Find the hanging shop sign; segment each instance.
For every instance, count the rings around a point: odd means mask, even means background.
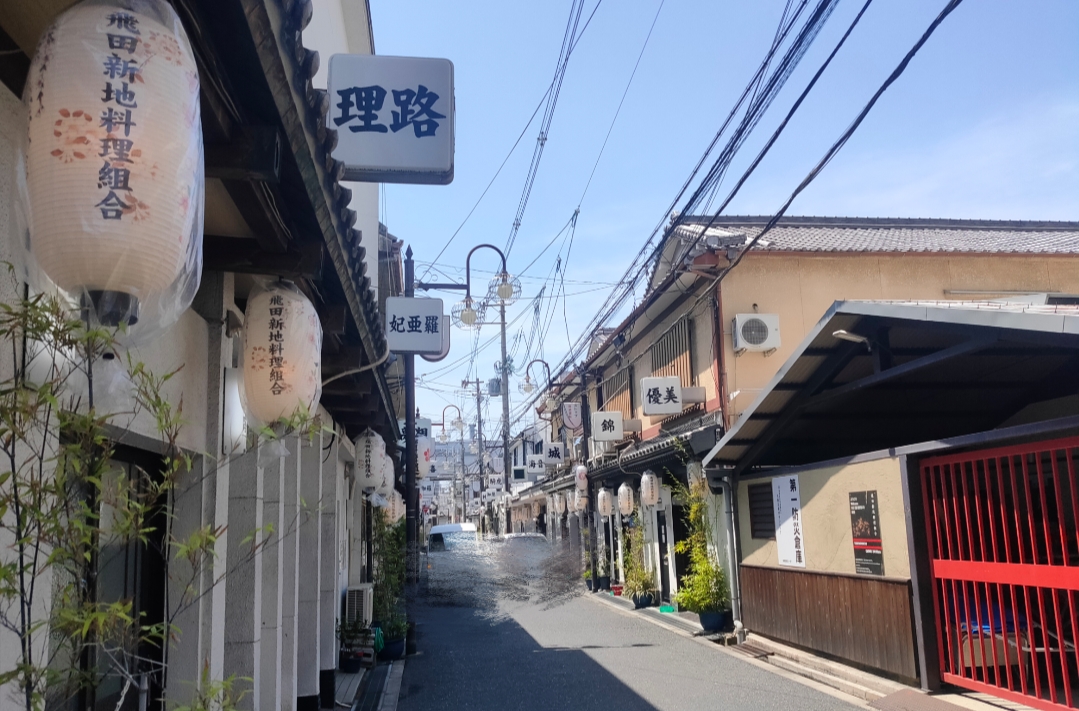
[[[389,350],[398,353],[420,353],[439,354],[443,346],[443,303],[441,299],[401,297],[389,297],[386,301],[386,312],[385,331]]]
[[[425,354],[420,354],[423,359],[428,362],[439,362],[445,359],[449,352],[451,347],[451,317],[444,314],[442,324],[442,349],[437,355]]]
[[[527,456],[526,469],[528,473],[537,475],[545,473],[545,459],[544,455],[529,454]]]
[[[618,441],[624,438],[623,421],[623,414],[619,411],[600,411],[591,414],[591,434],[593,439],[597,441]]]
[[[877,491],[849,492],[850,511],[855,567],[856,574],[883,576],[885,573]]]
[[[422,478],[425,477],[430,470],[434,455],[434,440],[429,437],[417,437],[416,448],[417,446],[417,475]]]
[[[799,478],[797,474],[772,478],[772,488],[779,565],[805,568],[804,537],[803,532],[800,499]]]
[[[435,499],[435,485],[433,481],[424,481],[419,484],[420,504],[430,504]]]
[[[583,424],[582,411],[582,405],[578,402],[566,402],[562,404],[563,424],[570,430],[574,432],[579,432]]]
[[[339,54],[330,58],[328,83],[331,106],[328,120],[338,133],[338,144],[332,156],[345,164],[344,179],[354,181],[384,183],[450,184],[454,171],[454,66],[448,59]]]
[[[243,402],[248,421],[256,427],[268,425],[302,412],[313,413],[321,395],[321,365],[322,331],[318,315],[311,301],[290,282],[278,281],[247,299],[244,324]]]
[[[563,466],[565,458],[564,445],[560,442],[544,442],[544,449],[543,460],[546,466]]]
[[[677,414],[681,412],[683,403],[681,379],[677,377],[647,377],[641,379],[641,401],[644,414],[648,416],[659,416]]]
[[[109,2],[81,3],[63,13],[46,32],[30,64],[24,103],[27,113],[24,171],[18,177],[22,219],[29,239],[16,241],[27,249],[28,281],[41,292],[57,286],[92,324],[131,327],[121,332],[120,341],[143,344],[175,322],[191,303],[199,285],[202,260],[204,175],[198,68],[182,24],[170,4],[158,0],[137,3],[138,12]]]

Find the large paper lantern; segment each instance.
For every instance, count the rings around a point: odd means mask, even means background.
[[[203,150],[199,100],[199,76],[193,53],[176,13],[162,0],[115,0],[111,2],[83,2],[62,14],[43,34],[32,61],[24,94],[28,120],[21,189],[23,200],[21,214],[29,234],[28,278],[42,289],[54,284],[82,308],[88,321],[109,326],[140,324],[126,336],[158,334],[189,306],[198,287],[201,270],[204,192]]]
[[[381,464],[381,478],[376,490],[377,493],[385,497],[391,496],[395,491],[395,473],[394,462],[391,456],[387,453],[383,453]]]
[[[382,482],[384,471],[385,443],[381,436],[368,427],[355,441],[357,465],[356,466],[357,482],[361,490],[376,489]]]
[[[585,491],[579,489],[575,492],[574,507],[575,511],[582,513],[587,511],[589,502],[587,494]]]
[[[588,486],[588,467],[582,464],[579,464],[574,467],[574,478],[577,489],[582,490],[586,490]]]
[[[640,490],[641,494],[641,502],[643,506],[655,506],[659,500],[659,482],[657,477],[652,471],[646,471],[642,476]]]
[[[632,488],[626,483],[622,483],[617,490],[617,496],[619,512],[624,516],[628,516],[632,514],[634,510],[634,501]]]
[[[600,515],[606,517],[611,516],[613,512],[613,496],[611,491],[604,487],[598,492],[597,501],[597,508]]]
[[[557,492],[554,496],[554,506],[555,510],[560,516],[565,513],[567,504],[565,493]]]
[[[293,284],[279,280],[266,289],[250,296],[246,305],[244,331],[244,407],[249,421],[261,427],[288,418],[299,412],[313,412],[321,396],[321,361],[322,331],[319,318],[312,303]]]

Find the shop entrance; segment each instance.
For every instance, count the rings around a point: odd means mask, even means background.
[[[1079,709],[1079,530],[1076,523],[1079,512],[1079,437],[924,459],[920,464],[927,530],[939,659],[944,681],[1042,709]]]

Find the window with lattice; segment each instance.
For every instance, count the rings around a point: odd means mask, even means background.
[[[678,377],[683,387],[695,386],[695,373],[692,360],[692,321],[688,318],[683,318],[678,322],[651,346],[650,353],[652,368],[652,375],[656,377]]]
[[[600,410],[610,412],[621,412],[624,419],[633,419],[632,382],[632,367],[628,366],[617,372],[600,385],[604,403]]]

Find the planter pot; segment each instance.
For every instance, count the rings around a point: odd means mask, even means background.
[[[635,609],[640,609],[652,606],[653,602],[653,597],[651,593],[646,593],[634,596],[632,599]]]
[[[338,668],[341,673],[350,674],[355,674],[360,672],[362,668],[362,655],[355,655],[349,652],[341,652],[339,655],[339,663]]]
[[[731,625],[731,616],[732,614],[730,610],[725,611],[699,612],[699,617],[702,629],[707,632],[718,632]]]
[[[612,593],[616,596],[621,596],[623,591],[623,585],[612,585],[611,588]]]
[[[588,590],[592,592],[593,586],[593,581],[590,579],[585,579],[585,582]]]
[[[385,640],[383,649],[379,653],[379,659],[384,660],[395,660],[404,659],[406,647],[405,638],[396,640]]]
[[[598,590],[610,590],[610,575],[606,576],[598,576]]]

